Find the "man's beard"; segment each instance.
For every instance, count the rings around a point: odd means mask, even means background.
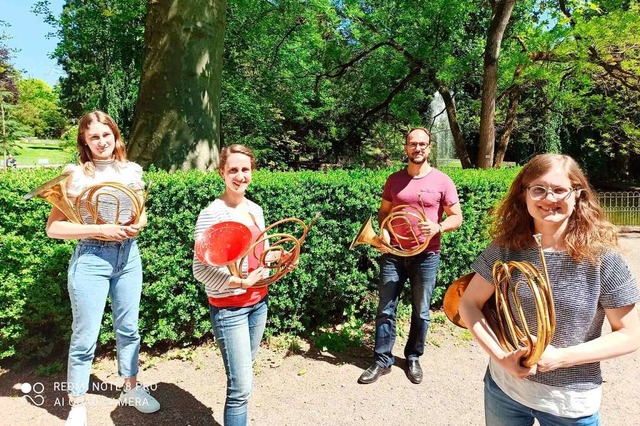
[[[420,155],[422,156],[416,155],[414,156],[409,156],[409,161],[414,164],[420,165],[424,163],[427,159],[427,156],[425,155]],[[416,160],[416,157],[421,157],[421,159],[420,160]]]

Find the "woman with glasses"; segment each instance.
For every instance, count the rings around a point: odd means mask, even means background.
[[[518,174],[507,195],[495,211],[492,233],[494,240],[471,266],[476,273],[460,301],[460,315],[474,337],[491,357],[485,378],[485,421],[487,425],[532,425],[536,418],[541,425],[598,425],[602,392],[601,361],[633,352],[640,347],[640,323],[635,305],[640,299],[637,283],[617,249],[617,236],[613,225],[607,221],[585,176],[575,161],[566,155],[545,154],[534,157]],[[556,328],[551,344],[547,347],[538,363],[530,367],[523,367],[520,359],[528,352],[525,347],[509,353],[502,349],[482,312],[485,302],[493,297],[492,268],[496,261],[528,261],[541,270],[541,258],[532,234],[540,234],[556,313]],[[536,311],[532,295],[521,285],[518,291],[528,324],[536,324]],[[601,330],[605,315],[613,331],[602,336]]]

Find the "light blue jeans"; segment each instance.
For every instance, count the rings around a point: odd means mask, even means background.
[[[253,383],[253,364],[265,329],[267,317],[268,295],[260,301],[251,307],[233,308],[218,308],[210,305],[210,312],[214,334],[221,352],[227,376],[227,392],[224,411],[224,426],[245,426],[247,422],[247,411]]]
[[[120,377],[129,378],[137,375],[140,338],[138,331],[139,308],[142,286],[142,273],[141,260],[136,241],[134,239],[121,242],[105,242],[94,240],[80,240],[71,259],[68,271],[68,288],[73,315],[72,332],[68,360],[68,392],[74,397],[82,396],[88,391],[91,367],[106,303],[107,296],[111,296],[112,315],[116,340],[118,370]]]
[[[485,424],[488,426],[530,426],[534,424],[534,419],[537,419],[540,426],[595,426],[600,425],[600,420],[599,411],[590,416],[578,418],[566,418],[529,408],[515,401],[502,391],[494,381],[488,370],[484,379],[485,386],[484,391],[485,417]]]
[[[379,302],[376,319],[376,332],[374,354],[375,362],[382,367],[391,367],[394,363],[394,358],[392,354],[396,335],[396,315],[399,298],[406,279],[410,281],[412,310],[410,329],[408,339],[404,350],[404,354],[407,361],[416,360],[423,354],[427,334],[430,323],[430,314],[429,310],[440,258],[440,253],[424,252],[410,257],[402,257],[390,254],[384,254],[381,259],[381,278],[378,286],[379,296]]]

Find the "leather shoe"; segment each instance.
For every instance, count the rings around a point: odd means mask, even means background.
[[[423,377],[423,372],[418,360],[417,359],[413,360],[408,360],[407,363],[406,375],[411,382],[415,384],[421,384]]]
[[[380,376],[390,373],[392,367],[382,367],[375,363],[363,372],[358,380],[358,383],[363,384],[369,384],[377,381]]]

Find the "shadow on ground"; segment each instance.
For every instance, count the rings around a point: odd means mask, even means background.
[[[115,385],[101,380],[92,374],[90,380],[90,390],[87,397],[88,409],[94,406],[101,406],[101,410],[107,408],[111,410],[110,415],[112,424],[118,426],[147,424],[162,425],[220,426],[221,424],[214,420],[212,409],[203,404],[188,391],[173,383],[160,382],[149,387],[152,393],[162,404],[161,410],[157,413],[147,414],[141,413],[131,407],[118,405],[119,388]],[[14,399],[22,399],[24,404],[39,408],[64,421],[70,410],[66,396],[65,378],[63,374],[47,377],[41,377],[29,372],[6,370],[0,377],[0,397],[8,397]],[[9,424],[12,420],[4,418],[0,423]]]

